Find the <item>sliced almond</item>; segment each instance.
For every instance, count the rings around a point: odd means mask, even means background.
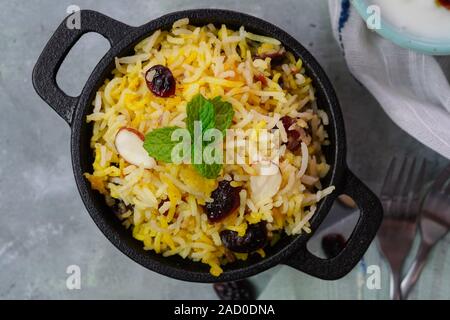
[[[277,164],[273,162],[269,161],[263,161],[254,166],[257,169],[258,175],[250,177],[251,199],[257,204],[268,199],[273,197],[279,190],[281,186],[282,178],[280,170]]]
[[[115,141],[115,145],[118,152],[121,157],[126,161],[131,164],[144,167],[146,169],[150,169],[155,168],[156,162],[153,158],[149,156],[147,152],[143,146],[144,139],[144,135],[138,131],[132,128],[123,127],[125,128],[120,129],[116,136]]]

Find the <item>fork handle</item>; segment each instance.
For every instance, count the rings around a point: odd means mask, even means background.
[[[399,270],[392,270],[391,274],[390,285],[390,296],[391,300],[402,300],[401,281],[401,271]]]
[[[407,274],[401,283],[401,287],[402,293],[403,298],[406,299],[419,278],[422,271],[425,265],[430,251],[432,246],[426,242],[422,241],[413,263],[409,270],[408,270]]]

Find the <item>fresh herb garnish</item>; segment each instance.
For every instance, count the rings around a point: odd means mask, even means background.
[[[156,160],[168,163],[172,163],[171,155],[172,153],[172,149],[180,142],[176,141],[172,141],[172,135],[174,131],[180,129],[179,127],[166,127],[162,128],[156,129],[148,133],[145,137],[144,145],[144,149],[148,152],[150,156],[156,159]]]
[[[202,133],[204,133],[208,130],[214,128],[215,128],[216,122],[216,117],[215,119],[216,114],[214,106],[210,101],[207,101],[200,107],[199,112],[199,120],[197,121],[200,121],[202,125]]]
[[[191,137],[194,137],[194,125],[196,121],[202,121],[202,132],[206,131],[206,127],[212,123],[213,128],[215,123],[214,109],[214,105],[200,94],[197,94],[187,105],[186,112],[187,116],[185,121]]]
[[[225,134],[227,129],[231,126],[232,120],[234,115],[234,111],[230,103],[222,101],[220,97],[217,97],[210,101],[214,105],[215,113],[215,128],[219,130],[224,134]]]
[[[234,113],[234,111],[230,103],[222,101],[220,97],[217,97],[212,100],[207,100],[201,94],[197,94],[187,105],[187,116],[185,122],[191,138],[191,158],[194,168],[204,177],[210,179],[215,179],[219,175],[223,165],[220,163],[213,163],[209,164],[202,161],[199,163],[195,163],[194,158],[199,157],[202,159],[203,155],[195,154],[194,142],[195,134],[195,122],[201,122],[201,137],[202,150],[209,145],[218,143],[218,141],[203,141],[203,135],[210,129],[217,129],[224,135],[227,129],[231,126]],[[151,156],[157,160],[172,164],[172,151],[175,146],[181,142],[172,140],[172,134],[180,127],[167,127],[154,130],[148,133],[145,138],[144,147],[149,154]]]
[[[220,173],[223,166],[222,164],[213,163],[211,164],[207,164],[203,163],[201,164],[193,164],[194,168],[204,177],[208,179],[213,179],[217,178]]]

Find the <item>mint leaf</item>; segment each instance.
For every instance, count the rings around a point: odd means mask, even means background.
[[[203,135],[207,130],[215,128],[225,134],[227,129],[231,126],[234,113],[231,103],[222,101],[219,96],[210,101],[205,98],[199,93],[187,104],[186,113],[187,111],[186,124],[187,128],[191,137],[191,143],[194,143],[195,133],[195,121],[200,122],[202,126],[201,135],[201,144],[203,148],[218,141],[207,142],[203,141]],[[174,147],[181,143],[178,141],[172,141],[171,137],[175,130],[180,129],[176,127],[168,127],[154,130],[146,135],[145,139],[144,146],[148,153],[157,160],[169,163],[173,163],[171,158]],[[204,177],[210,179],[216,179],[222,170],[223,165],[219,163],[205,164],[207,163],[195,164],[195,149],[191,144],[191,156],[194,168]]]
[[[215,164],[217,163],[210,164],[206,164],[202,163],[204,164],[193,164],[194,168],[204,177],[208,179],[215,179],[218,177],[220,173],[222,168],[222,164]]]
[[[221,131],[225,134],[226,130],[231,126],[233,117],[234,117],[234,111],[231,104],[227,102],[222,101],[220,96],[217,97],[210,101],[214,105],[216,117],[215,115],[215,128]]]
[[[220,173],[223,166],[222,163],[223,159],[221,157],[217,159],[215,158],[216,152],[218,147],[224,147],[222,146],[217,146],[218,141],[214,139],[210,142],[203,142],[203,163],[199,164],[192,162],[195,169],[204,177],[210,179],[214,179],[218,177]],[[207,147],[211,147],[214,149],[208,150],[208,153],[212,151],[211,155],[213,158],[208,160],[210,161],[213,160],[213,162],[207,163],[208,159],[205,154]]]
[[[187,111],[187,116],[186,120],[187,128],[193,138],[194,136],[194,125],[195,121],[199,121],[206,120],[208,123],[212,120],[209,120],[210,115],[209,115],[212,103],[206,99],[200,94],[198,94],[188,103],[186,113]],[[202,112],[204,119],[201,119],[200,111],[205,108]],[[205,128],[205,126],[203,123],[202,127]],[[205,132],[204,128],[202,131]],[[214,113],[214,107],[213,110]]]
[[[227,129],[231,126],[234,113],[232,106],[230,103],[222,101],[220,97],[217,97],[210,101],[206,100],[203,96],[199,95],[194,97],[190,104],[188,104],[187,114],[187,122],[188,128],[192,128],[191,133],[192,135],[194,132],[194,123],[198,118],[202,123],[202,132],[204,133],[209,129],[215,128],[225,134]],[[219,163],[207,164],[205,163],[195,164],[193,160],[193,167],[204,177],[210,179],[216,179],[222,170],[223,165]],[[203,147],[205,147],[213,143],[217,143],[216,141],[208,142],[202,141]],[[195,154],[193,151],[192,158],[195,159]],[[198,115],[194,114],[198,111]]]
[[[215,127],[216,123],[216,117],[215,108],[214,106],[211,102],[207,101],[206,102],[200,109],[199,112],[199,121],[201,122],[202,126],[202,133],[206,132],[206,131]]]
[[[172,150],[180,141],[172,141],[172,135],[174,131],[180,129],[179,127],[163,127],[165,128],[156,129],[148,133],[145,137],[144,148],[148,153],[152,157],[159,161],[162,161],[168,163],[172,163],[172,158],[171,156]]]

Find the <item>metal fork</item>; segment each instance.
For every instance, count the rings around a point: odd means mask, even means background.
[[[425,265],[428,255],[432,248],[439,240],[445,236],[450,229],[450,166],[448,166],[438,177],[431,187],[423,203],[421,214],[419,222],[421,237],[421,243],[413,263],[401,285],[403,298],[406,298],[417,281]]]
[[[397,159],[393,158],[388,169],[382,189],[380,198],[384,208],[385,215],[380,229],[378,233],[378,241],[379,249],[389,263],[391,271],[390,288],[390,293],[391,299],[397,300],[401,300],[401,289],[400,287],[403,264],[410,250],[416,233],[417,225],[417,219],[420,209],[420,195],[421,187],[424,183],[426,164],[424,160],[418,166],[416,157],[411,162],[405,157],[401,163],[399,173],[396,175],[396,167]]]

